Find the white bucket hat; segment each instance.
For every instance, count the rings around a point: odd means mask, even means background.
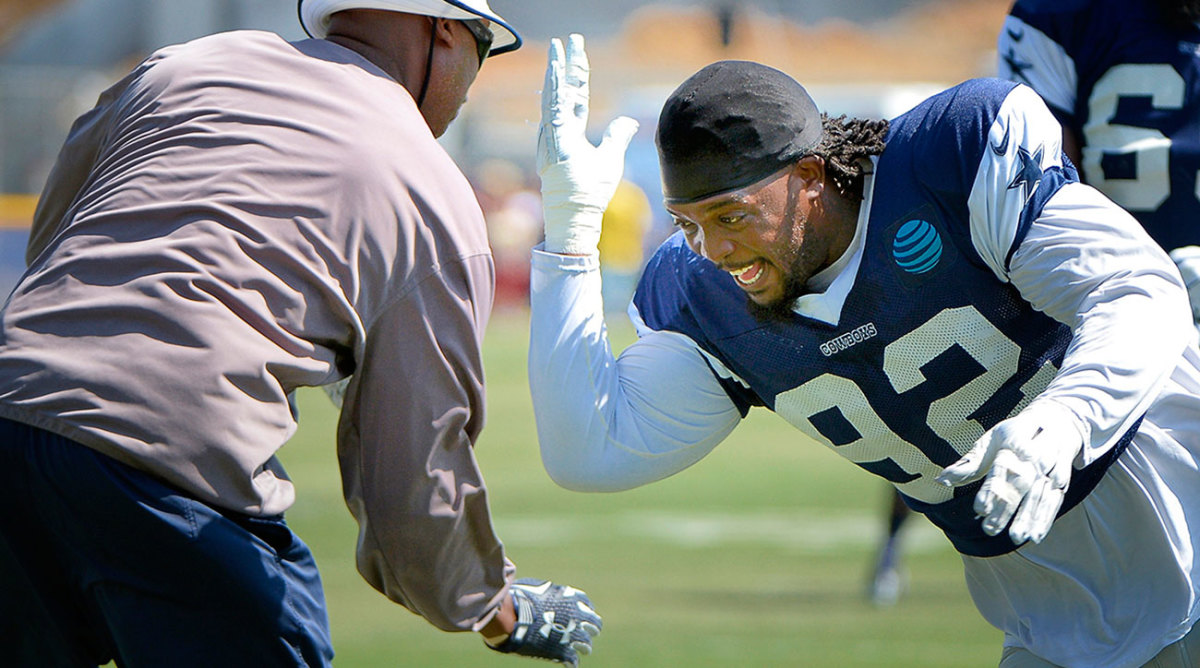
[[[377,9],[460,20],[485,19],[489,21],[494,40],[488,56],[515,50],[521,46],[522,40],[517,32],[488,6],[487,0],[299,0],[298,9],[301,24],[307,33],[313,37],[324,38],[327,33],[331,15],[339,11],[354,9]]]

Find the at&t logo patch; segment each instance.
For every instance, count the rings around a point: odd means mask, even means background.
[[[929,222],[919,219],[912,219],[900,226],[893,239],[892,252],[894,260],[901,269],[910,274],[923,274],[933,269],[942,258],[943,244],[937,229]]]

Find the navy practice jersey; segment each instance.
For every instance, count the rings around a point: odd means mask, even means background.
[[[972,241],[971,195],[982,165],[1005,168],[1000,192],[1014,201],[1015,236],[1001,261],[1006,263],[1048,198],[1077,175],[1060,161],[1043,170],[1045,150],[1059,151],[1059,140],[1038,145],[1038,131],[1019,117],[1005,125],[996,122],[1015,84],[993,78],[967,82],[935,96],[892,122],[886,149],[876,163],[860,263],[835,325],[797,312],[786,322],[764,322],[749,315],[746,296],[729,274],[689,249],[680,233],[668,240],[648,263],[633,303],[648,329],[682,332],[719,363],[713,365],[729,395],[744,412],[754,405],[765,406],[863,468],[894,483],[913,508],[928,515],[964,554],[990,556],[1016,549],[1007,535],[986,536],[971,506],[980,482],[952,490],[933,481],[944,467],[958,460],[986,430],[1022,409],[1055,375],[1071,338],[1070,328],[1033,309],[980,255]],[[1063,513],[1084,496],[1123,447],[1128,435],[1103,458],[1074,475]],[[1042,108],[1049,130],[1060,131]]]
[[[1187,21],[1165,21],[1156,2],[1131,2],[1127,0],[1017,0],[1001,32],[998,45],[999,75],[1032,86],[1078,139],[1082,149],[1082,177],[1135,216],[1158,243],[1168,250],[1200,243],[1200,178],[1200,28]]]

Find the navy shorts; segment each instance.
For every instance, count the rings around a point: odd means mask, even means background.
[[[6,666],[96,666],[115,659],[124,668],[156,667],[329,666],[333,655],[323,590],[310,549],[287,527],[281,516],[261,518],[216,509],[185,495],[156,478],[58,435],[0,418],[0,653]]]

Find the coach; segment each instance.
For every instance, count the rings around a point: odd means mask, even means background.
[[[296,388],[349,380],[338,430],[338,454],[347,504],[359,524],[358,569],[371,585],[442,630],[481,632],[494,649],[574,663],[601,625],[582,592],[549,583],[520,583],[492,526],[484,482],[472,453],[486,408],[480,343],[493,301],[493,264],[480,208],[464,176],[436,140],[455,117],[486,56],[517,49],[521,38],[482,0],[301,0],[299,14],[312,39],[290,43],[269,32],[235,31],[164,48],[141,63],[74,124],[41,196],[28,251],[29,268],[0,315],[0,581],[0,632],[8,665],[237,666],[329,665],[332,649],[321,583],[310,550],[283,522],[296,493],[275,455],[296,429],[288,398]],[[515,619],[515,609],[559,616],[559,623],[531,628]]]

